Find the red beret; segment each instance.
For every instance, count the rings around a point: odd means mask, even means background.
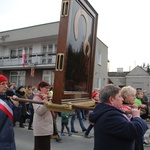
[[[0,83],[3,82],[8,82],[8,80],[4,75],[0,74]]]

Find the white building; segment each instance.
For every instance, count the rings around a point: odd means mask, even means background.
[[[16,82],[17,85],[37,85],[39,81],[44,80],[48,81],[52,86],[54,81],[54,74],[56,57],[57,45],[59,22],[50,23],[39,25],[18,29],[1,32],[0,33],[0,72],[8,77],[10,82]],[[100,88],[107,83],[107,78],[108,52],[108,48],[102,41],[97,38],[96,45],[96,50],[94,74],[94,81],[93,88]],[[24,49],[27,57],[27,59],[24,68],[21,63],[22,59],[22,52]]]

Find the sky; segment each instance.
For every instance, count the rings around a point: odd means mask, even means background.
[[[150,64],[150,41],[149,43],[150,37],[150,0],[88,0],[93,7],[98,13],[98,21],[97,36],[108,48],[109,71],[117,71],[117,68],[123,68],[123,71],[130,71],[136,67],[137,65],[142,66],[144,62],[146,65]],[[27,27],[36,25],[59,21],[60,19],[61,4],[62,0],[0,0],[0,32],[15,29]]]

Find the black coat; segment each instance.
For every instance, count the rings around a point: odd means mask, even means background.
[[[27,111],[26,107],[26,103],[24,102],[19,102],[19,103],[21,106],[21,114],[22,116],[26,116],[26,111]],[[25,98],[25,93],[23,92],[21,92],[17,90],[16,92],[16,96],[19,98]]]

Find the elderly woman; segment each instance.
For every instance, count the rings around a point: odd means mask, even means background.
[[[131,112],[131,107],[137,108],[140,107],[136,104],[135,103],[136,93],[137,93],[136,89],[132,88],[134,87],[128,86],[126,86],[121,89],[121,94],[123,98],[123,101],[124,105],[122,107],[123,110],[126,111],[130,110]],[[143,144],[144,140],[144,134],[143,137],[137,137],[135,141],[135,149],[133,150],[144,150]],[[127,116],[130,120],[131,119],[133,118],[132,114],[127,114]]]
[[[50,140],[51,136],[53,133],[53,118],[51,112],[46,106],[38,104],[33,104],[34,112],[33,122],[33,126],[34,142],[34,150],[50,150]],[[49,100],[49,91],[50,87],[49,83],[45,82],[46,81],[41,81],[38,85],[38,91],[39,93],[34,95],[34,96],[33,100],[40,101],[45,101],[45,102]]]

